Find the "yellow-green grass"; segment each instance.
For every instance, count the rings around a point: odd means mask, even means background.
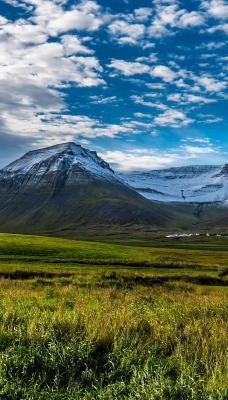
[[[133,244],[122,244],[81,241],[42,237],[38,236],[20,235],[0,234],[0,257],[1,265],[10,263],[21,265],[26,268],[29,264],[35,266],[47,265],[51,267],[62,264],[66,267],[78,264],[101,265],[116,265],[132,267],[160,267],[158,266],[188,268],[196,267],[213,269],[216,268],[221,269],[228,267],[227,246],[223,244],[221,250],[213,248],[214,244],[212,243],[201,244],[199,249],[199,243],[191,243],[189,248],[178,248],[175,243],[175,241],[172,248],[170,242],[168,244],[156,241]]]
[[[141,246],[71,241],[50,238],[0,234],[0,398],[5,400],[85,400],[101,399],[106,400],[126,399],[163,400],[226,400],[228,395],[227,377],[228,373],[227,347],[228,343],[228,305],[226,273],[227,269],[227,253],[223,251],[168,249]]]

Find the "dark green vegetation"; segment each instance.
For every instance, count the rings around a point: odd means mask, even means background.
[[[171,205],[149,201],[127,186],[96,181],[86,176],[85,181],[72,185],[65,185],[64,188],[58,186],[53,193],[53,176],[49,186],[46,181],[43,186],[26,187],[16,188],[10,184],[2,189],[0,184],[0,228],[2,232],[46,235],[66,237],[84,236],[90,234],[92,238],[98,234],[116,236],[144,236],[159,231],[178,229],[184,230],[189,228],[198,229],[199,218],[194,215],[195,206]]]
[[[29,236],[0,234],[0,398],[8,400],[91,400],[95,399],[112,400],[120,399],[159,400],[209,400],[226,400],[228,395],[227,378],[228,371],[227,348],[227,316],[228,312],[227,285],[228,264],[227,249],[228,237],[179,239],[175,241],[154,238],[153,242],[140,240],[121,243],[104,243]]]

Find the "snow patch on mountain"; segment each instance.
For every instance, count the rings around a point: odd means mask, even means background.
[[[209,165],[203,166],[199,165],[193,166],[171,168],[162,170],[155,170],[144,172],[137,171],[129,173],[121,173],[119,175],[125,182],[136,190],[147,199],[166,202],[204,203],[219,202],[224,202],[228,201],[228,163],[224,166],[213,166]]]

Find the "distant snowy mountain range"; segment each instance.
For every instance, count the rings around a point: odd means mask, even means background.
[[[158,170],[154,170],[145,172],[136,171],[128,173],[124,173],[118,174],[120,178],[124,180],[129,185],[135,189],[139,193],[147,199],[165,202],[201,203],[213,203],[217,202],[228,203],[228,163],[223,166],[203,165],[180,167]]]

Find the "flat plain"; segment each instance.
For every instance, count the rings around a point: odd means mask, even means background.
[[[0,398],[9,400],[100,399],[106,400],[123,399],[158,400],[179,399],[226,400],[228,395],[227,381],[228,371],[227,347],[228,341],[228,301],[227,280],[228,268],[227,237],[223,236],[172,239],[156,236],[150,239],[120,240],[71,240],[37,236],[0,234]]]

